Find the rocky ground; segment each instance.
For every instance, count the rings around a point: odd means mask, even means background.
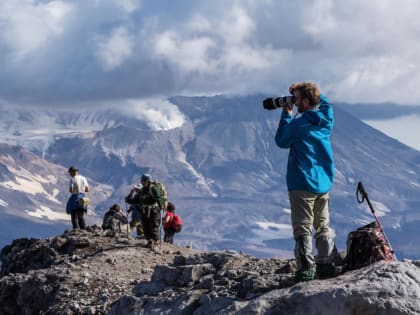
[[[174,314],[380,314],[420,314],[420,261],[409,261],[388,263],[382,262],[326,280],[319,280],[303,283],[295,283],[292,276],[295,269],[294,261],[277,258],[261,259],[233,251],[211,252],[200,252],[187,248],[164,244],[154,250],[145,248],[145,240],[128,239],[124,234],[110,234],[98,227],[91,227],[86,231],[66,231],[63,235],[43,240],[19,239],[3,249],[0,255],[2,266],[0,277],[0,314]]]
[[[128,239],[125,234],[114,235],[104,231],[99,227],[91,227],[87,230],[67,231],[61,236],[42,240],[28,239],[15,240],[12,244],[3,248],[1,254],[2,266],[0,284],[0,314],[105,314],[113,302],[124,294],[130,294],[135,286],[142,281],[150,280],[155,266],[159,264],[171,264],[176,255],[188,255],[195,252],[190,249],[164,244],[155,251],[145,248],[146,240]]]

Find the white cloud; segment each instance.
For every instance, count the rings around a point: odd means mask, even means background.
[[[72,5],[63,1],[53,1],[45,3],[40,3],[33,0],[10,0],[8,1],[1,1],[0,6],[0,22],[1,28],[0,37],[12,50],[14,58],[18,59],[23,57],[29,53],[43,46],[49,40],[56,36],[60,35],[64,30],[64,22],[65,18],[72,9]]]
[[[255,24],[243,7],[235,5],[221,16],[210,20],[202,15],[195,15],[183,25],[179,28],[182,30],[178,32],[173,30],[156,34],[155,46],[155,51],[157,55],[162,57],[172,64],[176,65],[186,72],[196,72],[202,74],[206,74],[220,76],[223,74],[231,75],[231,71],[238,73],[238,72],[259,70],[271,67],[270,59],[274,56],[272,49],[264,47],[252,47],[248,41],[250,39],[255,28]]]
[[[334,4],[333,0],[316,0],[310,5],[308,10],[303,10],[303,20],[309,21],[309,23],[303,25],[303,29],[313,35],[318,36],[322,36],[324,33],[332,31],[337,27],[337,22],[333,10]]]
[[[119,6],[129,13],[131,13],[140,8],[140,1],[138,0],[112,0],[115,4]]]
[[[255,50],[248,46],[234,46],[232,47],[228,47],[224,53],[223,58],[221,58],[221,62],[224,63],[227,70],[236,71],[240,70],[247,71],[252,71],[256,70],[263,71],[268,70],[273,66],[269,59],[275,56],[271,50]]]
[[[231,8],[232,9],[227,11],[225,16],[222,19],[220,23],[216,20],[214,20],[217,31],[223,36],[226,43],[229,44],[240,44],[244,43],[248,39],[249,39],[255,29],[255,23],[252,19],[248,14],[244,7],[236,5]]]
[[[52,99],[66,101],[163,97],[182,94],[248,93],[261,92],[281,94],[286,92],[290,82],[305,80],[316,81],[333,100],[353,102],[371,102],[392,101],[402,103],[420,104],[420,74],[418,62],[420,58],[420,42],[417,37],[420,32],[420,8],[415,0],[407,0],[399,3],[390,0],[352,1],[313,0],[281,1],[264,0],[220,1],[200,1],[184,0],[162,4],[151,0],[80,1],[60,0],[1,0],[0,6],[0,80],[5,83],[0,86],[0,95],[9,102],[18,99],[43,101]]]
[[[198,14],[192,16],[190,20],[187,21],[186,26],[189,31],[194,32],[205,32],[211,30],[211,23],[204,15]]]
[[[184,124],[185,118],[176,105],[173,104],[166,100],[157,99],[139,100],[131,99],[123,102],[125,103],[120,106],[126,109],[124,110],[135,116],[139,119],[144,120],[149,126],[151,128],[155,130],[168,130],[180,127]]]
[[[189,39],[183,39],[177,34],[173,32],[165,32],[156,36],[155,49],[157,55],[165,58],[185,71],[202,71],[207,72],[215,68],[209,55],[209,50],[216,46],[213,40],[207,37],[200,37]]]
[[[119,27],[111,31],[110,36],[98,36],[96,43],[97,49],[96,54],[103,67],[107,71],[112,70],[118,67],[133,54],[133,46],[132,37],[127,29]]]

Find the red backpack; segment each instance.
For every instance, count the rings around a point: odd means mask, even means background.
[[[377,261],[383,260],[388,261],[395,261],[392,250],[384,234],[380,225],[375,221],[371,223],[351,232],[348,234],[347,243],[346,270],[351,270],[358,269],[369,265]]]
[[[377,216],[376,215],[367,193],[361,181],[360,183],[359,181],[356,192],[356,198],[358,203],[362,203],[366,200],[375,219],[375,221],[360,228],[355,231],[349,233],[347,240],[346,270],[352,270],[360,268],[381,260],[390,261],[395,261],[396,257]]]
[[[181,232],[182,228],[182,220],[180,216],[176,214],[174,214],[171,222],[171,226],[175,231],[177,233]]]

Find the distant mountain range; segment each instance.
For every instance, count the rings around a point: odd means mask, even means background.
[[[76,165],[91,183],[93,204],[88,223],[99,222],[106,209],[115,202],[123,204],[123,198],[143,172],[147,172],[166,184],[170,198],[176,205],[185,222],[185,228],[176,238],[177,243],[192,243],[193,247],[205,249],[231,249],[240,250],[259,256],[290,255],[293,247],[289,206],[285,177],[288,151],[277,148],[273,139],[281,111],[264,111],[261,102],[263,95],[242,97],[173,97],[169,101],[178,107],[184,122],[180,127],[164,130],[155,130],[146,120],[117,109],[76,111],[62,111],[4,108],[0,110],[0,166],[0,180],[1,246],[15,238],[25,236],[44,236],[56,234],[57,230],[71,226],[64,211],[67,196],[67,166]],[[418,258],[418,244],[420,240],[416,227],[420,218],[417,210],[420,205],[420,176],[417,172],[420,164],[420,153],[381,133],[345,111],[349,106],[337,104],[334,108],[336,121],[332,138],[336,168],[335,182],[331,194],[331,221],[339,248],[344,249],[347,233],[363,224],[374,220],[367,205],[358,205],[355,198],[356,183],[362,180],[398,256]]]
[[[387,119],[391,119],[403,116],[412,115],[416,115],[420,116],[420,106],[400,105],[392,103],[383,103],[381,104],[342,104],[345,110],[357,117],[363,120],[368,120],[372,119],[376,120]]]

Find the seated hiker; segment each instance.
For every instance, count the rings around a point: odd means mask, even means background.
[[[103,229],[110,229],[116,231],[121,232],[121,224],[128,224],[128,220],[127,219],[121,210],[120,206],[118,204],[114,204],[114,205],[110,207],[108,211],[105,213],[102,226]]]
[[[142,187],[141,183],[134,185],[129,194],[129,195],[124,198],[125,202],[131,205],[128,211],[131,215],[130,228],[131,230],[136,229],[137,237],[138,238],[144,238],[144,234],[143,230],[141,214],[141,207],[142,203],[141,201],[140,194],[139,193]]]
[[[163,220],[163,225],[165,234],[164,235],[164,242],[168,243],[173,244],[174,234],[179,232],[181,231],[182,223],[180,217],[174,213],[176,208],[174,204],[170,202],[168,202],[165,218]]]

